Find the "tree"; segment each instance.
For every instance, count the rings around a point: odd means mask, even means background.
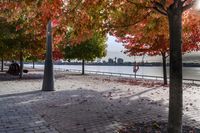
[[[3,18],[0,18],[0,27],[1,31],[0,36],[0,49],[1,63],[1,72],[3,72],[4,68],[4,61],[6,53],[8,50],[8,46],[6,45],[5,44],[6,41],[9,41],[7,40],[8,38],[8,34],[7,34],[9,30],[8,25],[9,24],[5,22],[7,21]]]
[[[16,44],[17,46],[19,42],[18,40],[18,36],[16,30],[16,24],[12,22],[7,22],[5,18],[1,18],[1,29],[2,31],[0,37],[1,35],[0,39],[1,47],[0,53],[1,51],[2,65],[2,72],[3,70],[3,59],[8,59],[15,58],[18,56],[14,55],[17,53],[18,48],[16,48]]]
[[[27,19],[28,13],[26,12],[28,8],[29,7],[24,8],[20,8],[23,6],[15,2],[11,1],[12,2],[6,2],[0,3],[0,10],[2,11],[0,15],[5,19],[6,23],[3,24],[4,29],[8,29],[2,33],[4,37],[3,44],[4,47],[8,47],[6,50],[4,49],[5,52],[10,54],[11,55],[6,57],[12,57],[12,61],[14,59],[19,59],[20,61],[20,78],[22,78],[23,74],[23,61],[26,57],[27,59],[32,54],[36,55],[41,53],[38,53],[39,49],[42,49],[41,45],[35,45],[35,43],[37,40],[38,39],[34,37],[39,33],[32,32],[33,27],[29,26],[27,26],[28,24]],[[12,46],[12,47],[9,46],[13,45]],[[17,13],[16,11],[17,9]]]
[[[96,0],[92,1],[88,0],[81,0],[73,1],[75,0],[70,0],[66,2],[61,0],[38,0],[37,2],[28,0],[20,1],[15,1],[5,0],[5,3],[3,2],[0,3],[0,9],[9,7],[9,9],[14,10],[19,10],[25,8],[28,10],[31,9],[35,9],[36,11],[30,13],[28,18],[26,22],[31,22],[32,26],[36,22],[35,27],[43,27],[44,30],[49,20],[56,18],[62,18],[62,25],[66,25],[61,29],[66,31],[69,26],[73,27],[74,30],[72,40],[73,44],[76,44],[91,38],[93,34],[97,31],[105,32],[109,31],[114,34],[118,34],[122,35],[129,31],[130,27],[134,25],[138,25],[142,22],[146,21],[151,14],[157,12],[158,18],[162,15],[166,16],[168,20],[169,31],[170,41],[170,92],[169,109],[168,132],[173,133],[181,133],[182,121],[182,65],[182,13],[193,6],[195,0],[130,0],[104,0],[106,1]],[[27,21],[34,19],[36,14],[36,21]],[[12,15],[12,19],[18,16],[16,15]],[[23,7],[18,5],[19,3],[23,5]],[[21,11],[18,11],[17,14]]]
[[[22,28],[25,34],[34,34],[34,42],[39,38],[45,41],[46,34],[44,33],[48,32],[46,33],[50,32],[46,30],[47,23],[49,28],[52,20],[57,18],[61,15],[64,4],[62,0],[56,0],[52,1],[48,0],[40,1],[34,1],[26,0],[24,1],[5,1],[0,3],[1,10],[9,10],[11,15],[6,18],[10,20],[10,21],[14,21],[23,20],[17,28],[17,30],[19,26],[20,32]],[[52,55],[51,57],[52,51],[46,51],[51,54],[46,54],[47,56],[45,63],[44,80],[42,90],[52,90],[53,86],[50,87],[50,85],[53,85],[53,79],[53,70]],[[21,49],[20,54],[20,65],[21,69],[20,73],[20,77],[22,77],[22,73],[23,65],[22,61],[23,59],[23,52]],[[51,41],[52,42],[51,38],[49,38],[47,43],[48,45],[52,45]],[[20,42],[21,48],[22,50],[22,44],[24,44],[24,40]],[[49,48],[53,46],[51,46],[46,47]],[[49,36],[47,37],[51,37],[51,35]]]
[[[89,39],[84,41],[79,44],[70,45],[70,41],[69,41],[70,36],[69,34],[71,33],[68,33],[66,39],[67,40],[68,40],[64,45],[63,50],[64,53],[63,54],[65,59],[75,59],[82,60],[82,75],[84,75],[84,65],[85,61],[92,61],[96,59],[96,58],[100,58],[106,55],[106,51],[105,50],[106,46],[105,42],[106,38],[105,36],[99,33],[95,33],[92,38]]]
[[[141,21],[146,21],[151,14],[155,12],[160,16],[163,15],[167,17],[168,21],[169,28],[170,44],[170,92],[169,105],[168,128],[168,133],[182,133],[182,111],[183,103],[182,92],[183,94],[182,85],[182,16],[183,12],[187,10],[193,6],[195,0],[143,0],[139,1],[135,0],[123,0],[121,1],[116,1],[113,6],[115,8],[112,14],[114,16],[110,20],[112,21],[110,25],[114,28],[110,29],[112,33],[116,34],[115,31],[122,35],[133,25],[139,25]]]
[[[168,58],[169,50],[169,40],[167,20],[165,17],[157,17],[156,14],[155,15],[151,15],[147,21],[141,25],[131,29],[126,36],[122,37],[118,37],[118,41],[123,43],[126,49],[128,49],[124,52],[128,54],[131,56],[139,55],[144,55],[146,54],[151,56],[160,55],[162,56],[163,66],[163,77],[164,85],[168,84],[167,83],[166,61],[167,56]],[[186,21],[183,26],[183,30],[185,31],[183,37],[183,54],[187,52],[196,51],[198,51],[200,47],[198,43],[200,42],[198,39],[199,33],[198,23],[185,23],[188,21]],[[185,16],[184,15],[183,20],[187,20],[189,16]],[[197,16],[191,13],[190,14],[191,18]],[[194,39],[194,33],[196,39]],[[194,32],[194,28],[195,30],[197,32]]]
[[[169,39],[168,35],[165,31],[169,30],[168,29],[168,27],[166,25],[166,18],[163,17],[155,18],[155,15],[151,15],[152,18],[147,21],[149,22],[146,22],[141,25],[131,29],[126,36],[122,37],[118,37],[118,41],[123,43],[126,49],[125,53],[129,54],[130,56],[137,55],[139,56],[147,54],[147,55],[151,56],[160,55],[162,56],[163,66],[163,77],[164,85],[168,84],[167,83],[167,78],[166,63],[166,59],[168,56],[169,47],[168,42],[169,44]]]
[[[26,22],[26,20],[22,17],[25,15],[22,15],[18,20],[14,21],[14,25],[16,25],[16,30],[14,34],[15,34],[15,46],[16,56],[20,57],[19,58],[20,64],[20,78],[24,77],[23,76],[23,63],[25,59],[34,55],[35,56],[42,53],[44,48],[40,40],[36,40],[34,32],[27,32],[28,28],[27,28],[24,26]],[[35,42],[37,41],[37,43]]]
[[[52,31],[52,34],[59,33],[61,37],[57,37],[60,39],[63,35],[63,31],[67,31],[68,26],[72,27],[76,31],[72,36],[73,43],[80,43],[80,42],[88,39],[92,36],[93,32],[98,30],[102,31],[103,28],[96,28],[95,24],[102,25],[104,21],[97,21],[102,23],[97,23],[94,18],[97,17],[93,11],[99,12],[100,11],[104,11],[103,6],[97,10],[89,10],[93,8],[86,8],[91,6],[90,5],[94,6],[99,7],[99,2],[95,1],[96,2],[84,1],[80,0],[76,1],[70,0],[66,2],[67,1],[59,0],[44,0],[32,1],[28,0],[20,1],[12,1],[6,0],[0,3],[0,9],[7,10],[11,11],[11,15],[9,15],[8,19],[13,21],[17,19],[21,16],[26,19],[25,23],[22,24],[22,27],[33,27],[28,29],[25,31],[31,33],[35,32],[38,36],[36,37],[40,36],[44,39],[45,39],[46,27],[48,23],[50,26],[50,22],[56,19],[60,22],[59,27],[59,29],[57,28]],[[53,71],[52,56],[47,60],[45,61],[50,63],[45,63],[45,70],[44,79],[48,79],[45,77],[49,77],[51,79],[53,78]],[[52,84],[53,80],[48,80],[44,80],[43,84]],[[49,88],[51,87],[44,87],[46,85],[43,85],[44,91],[45,90],[53,90]],[[54,42],[58,43],[58,40],[52,40],[54,41],[49,40],[49,42]],[[93,17],[90,17],[89,12],[91,16],[93,15]],[[38,30],[36,31],[32,31],[36,29]],[[51,55],[51,54],[45,54],[47,55]],[[46,70],[47,69],[52,69],[50,70]],[[51,43],[47,44],[51,45]],[[53,52],[49,51],[49,53]]]

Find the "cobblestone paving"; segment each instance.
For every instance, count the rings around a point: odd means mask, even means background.
[[[0,133],[80,133],[115,133],[122,124],[126,124],[134,122],[161,121],[167,121],[168,101],[168,88],[157,85],[145,84],[136,86],[126,83],[122,83],[114,81],[110,81],[110,78],[106,77],[92,76],[67,75],[67,76],[57,79],[55,83],[55,87],[57,91],[51,92],[42,92],[40,91],[42,83],[42,79],[36,79],[5,81],[0,81]],[[184,98],[184,124],[194,126],[200,128],[200,119],[199,115],[200,109],[200,99],[199,97],[200,93],[198,86],[192,87],[189,85],[185,85]]]

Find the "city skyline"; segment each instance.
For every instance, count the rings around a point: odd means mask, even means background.
[[[137,62],[141,62],[143,57],[144,56],[138,56],[134,57],[134,56],[131,57],[123,53],[124,49],[125,50],[122,43],[116,42],[116,38],[113,36],[108,35],[108,38],[106,44],[107,42],[107,53],[106,57],[104,57],[101,59],[106,61],[110,58],[114,59],[115,57],[120,58],[121,58],[126,62],[130,61],[131,62],[135,61],[135,58]],[[183,62],[187,63],[188,62],[200,63],[200,52],[190,52],[192,53],[187,53],[183,55]],[[143,60],[144,62],[148,61],[149,62],[162,62],[162,57],[160,56],[148,56],[146,54]]]

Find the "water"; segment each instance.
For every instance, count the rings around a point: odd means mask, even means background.
[[[85,65],[85,70],[93,71],[110,72],[117,73],[134,74],[133,71],[133,67],[131,66],[95,66]],[[147,67],[140,67],[137,73],[138,75],[142,75],[159,76],[163,76],[162,72],[162,67],[149,67],[145,66]],[[183,67],[183,78],[188,79],[200,79],[200,67]],[[60,70],[73,69],[80,70],[82,69],[81,65],[54,65],[54,69],[62,69]],[[44,68],[44,66],[42,65],[35,65],[36,68]],[[27,64],[24,66],[31,67],[33,66],[31,64]],[[167,68],[168,70],[169,73],[169,68]]]

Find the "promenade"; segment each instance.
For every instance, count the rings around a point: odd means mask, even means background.
[[[41,92],[42,80],[42,71],[30,71],[22,80],[0,73],[0,133],[114,133],[125,124],[137,122],[159,121],[166,122],[167,120],[168,104],[168,87],[164,87],[157,81],[154,82],[150,81],[139,81],[124,79],[124,78],[95,75],[87,75],[83,76],[76,73],[62,72],[56,72],[55,85],[56,91],[50,92]],[[200,86],[188,84],[184,84],[184,105],[183,124],[200,128]]]

